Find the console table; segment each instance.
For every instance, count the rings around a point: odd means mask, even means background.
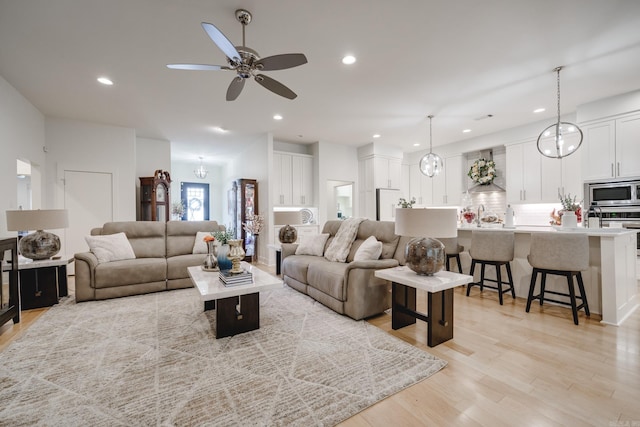
[[[419,275],[405,266],[376,270],[375,276],[392,282],[392,329],[396,330],[415,323],[417,318],[428,323],[427,338],[427,343],[431,348],[453,338],[454,302],[453,288],[472,282],[472,276],[446,271],[441,271],[432,276]],[[427,314],[416,311],[416,294],[417,288],[428,292],[427,307]]]

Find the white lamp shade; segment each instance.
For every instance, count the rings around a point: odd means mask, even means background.
[[[68,227],[68,212],[64,209],[54,209],[52,210],[12,210],[6,211],[7,231],[14,231],[43,230],[48,229],[59,229]]]
[[[397,235],[413,237],[452,238],[457,236],[457,208],[396,208],[395,232]]]
[[[275,211],[274,214],[274,225],[281,225],[302,224],[303,220],[302,219],[302,215],[300,211]]]

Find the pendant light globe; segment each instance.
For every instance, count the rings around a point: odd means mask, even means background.
[[[441,157],[432,151],[432,121],[433,115],[429,115],[429,133],[430,149],[429,153],[423,156],[420,161],[419,166],[421,173],[424,175],[432,178],[440,174],[443,169],[443,161]]]

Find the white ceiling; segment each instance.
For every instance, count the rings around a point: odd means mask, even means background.
[[[270,131],[278,141],[305,142],[324,141],[358,146],[371,142],[374,132],[382,135],[378,142],[411,151],[428,149],[428,114],[433,114],[433,144],[437,146],[547,118],[552,121],[556,113],[556,76],[552,70],[561,64],[562,112],[574,112],[577,105],[640,88],[640,1],[621,0],[185,0],[0,0],[0,74],[45,115],[83,120],[135,128],[138,136],[171,140],[173,157],[196,162],[201,155],[207,163],[223,160],[225,155],[256,135]],[[297,100],[284,99],[250,80],[236,102],[225,102],[226,89],[234,75],[228,71],[198,72],[166,69],[167,63],[197,63],[226,65],[224,54],[213,44],[199,24],[204,21],[215,24],[235,45],[241,45],[241,28],[233,13],[238,8],[248,9],[254,16],[246,35],[247,45],[263,55],[303,52],[309,64],[287,70],[264,72],[297,92]],[[97,76],[108,75],[116,84],[110,88],[96,83]],[[356,65],[344,66],[340,58],[348,53],[357,56]],[[223,136],[211,130],[215,125],[230,130]],[[532,109],[546,107],[546,112],[534,116]],[[271,118],[276,112],[285,117],[278,123]],[[490,113],[491,119],[475,120]]]

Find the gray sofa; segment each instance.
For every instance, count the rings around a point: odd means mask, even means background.
[[[91,230],[91,235],[104,235],[124,232],[137,258],[101,263],[92,252],[75,253],[75,297],[77,302],[113,298],[181,288],[193,287],[186,267],[202,264],[205,254],[192,254],[196,233],[200,231],[216,231],[226,229],[215,221],[172,221],[166,222],[141,221],[107,222],[103,227]]]
[[[389,268],[404,264],[404,248],[409,238],[397,236],[394,232],[394,222],[366,220],[360,223],[356,237],[352,245],[346,262],[332,262],[323,257],[310,255],[294,255],[298,244],[282,244],[282,272],[284,282],[289,286],[310,296],[324,305],[339,313],[344,314],[356,320],[366,318],[383,312],[391,307],[390,282],[375,277],[374,272],[379,269]],[[368,261],[353,261],[356,251],[370,235],[383,243],[381,259]],[[343,221],[326,221],[322,233],[331,234],[325,245],[326,251]]]

